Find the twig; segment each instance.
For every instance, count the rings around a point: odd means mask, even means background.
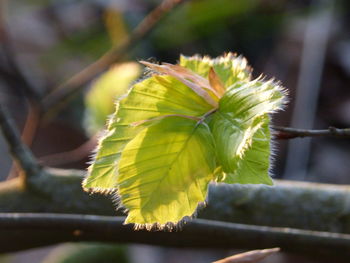
[[[62,165],[75,162],[80,161],[90,155],[91,153],[95,148],[97,144],[97,138],[98,138],[97,134],[96,134],[87,141],[78,147],[72,150],[48,155],[39,158],[39,162],[46,166],[53,166]]]
[[[218,220],[255,225],[267,225],[277,227],[285,227],[344,233],[350,234],[350,216],[349,193],[350,187],[342,185],[321,184],[275,180],[275,187],[259,185],[221,184],[211,184],[209,188],[207,206],[199,211],[198,217],[207,219]],[[122,215],[122,211],[116,212],[110,197],[103,195],[90,195],[82,190],[81,183],[86,173],[85,171],[61,169],[45,169],[42,176],[35,177],[30,180],[30,187],[23,190],[19,177],[0,184],[0,212],[44,212],[77,214]],[[261,248],[272,247],[266,246]]]
[[[163,16],[172,10],[178,5],[187,0],[165,0],[146,16],[127,38],[122,41],[118,46],[114,47],[107,52],[98,60],[91,64],[54,90],[43,99],[43,107],[46,112],[47,110],[46,117],[51,116],[60,110],[63,103],[81,89],[97,75],[106,69],[112,64],[119,60],[124,56],[126,52],[137,44],[139,40],[143,38],[151,32],[152,30],[158,23]]]
[[[29,104],[27,116],[22,132],[21,139],[28,147],[30,147],[32,143],[36,133],[39,123],[39,117],[40,115],[39,108],[36,104],[29,102]],[[17,176],[18,174],[18,167],[16,163],[15,162],[11,168],[11,169],[7,178],[7,180],[11,179]]]
[[[26,176],[31,177],[35,176],[40,174],[41,168],[38,164],[28,147],[21,141],[18,131],[15,127],[15,125],[11,118],[9,113],[4,106],[0,102],[0,128],[9,146],[11,153],[13,157],[18,163],[20,167],[24,170]]]
[[[132,225],[123,225],[124,217],[62,214],[40,214],[24,213],[20,214],[8,213],[0,214],[0,228],[2,235],[0,235],[0,252],[9,252],[62,242],[73,241],[94,241],[128,243],[140,243],[163,246],[213,248],[242,248],[246,249],[272,247],[279,246],[282,250],[316,257],[349,258],[350,235],[334,233],[285,228],[270,227],[229,223],[210,220],[196,219],[186,223],[179,229],[173,232],[154,231],[150,232],[144,230],[134,231]]]
[[[333,127],[329,127],[328,129],[318,130],[299,129],[291,128],[286,127],[272,126],[272,129],[277,132],[275,132],[275,137],[278,139],[291,139],[295,138],[312,137],[325,137],[325,136],[329,137],[346,138],[350,138],[350,128],[341,129]]]
[[[214,220],[223,220],[238,223],[279,227],[284,231],[284,227],[310,229],[317,231],[329,231],[350,234],[350,223],[348,219],[350,215],[349,198],[349,186],[295,182],[276,181],[276,186],[272,187],[259,185],[232,185],[218,184],[210,186],[208,197],[207,207],[199,212],[199,217]],[[81,190],[81,183],[86,171],[53,169],[47,169],[43,175],[30,180],[31,186],[23,190],[18,178],[0,184],[0,211],[5,213],[10,212],[28,212],[33,211],[46,213],[50,212],[55,213],[109,215],[117,215],[110,198],[102,195],[91,196]],[[279,246],[284,250],[287,246],[287,251],[291,251],[296,243],[301,242],[299,247],[295,247],[297,253],[311,253],[315,256],[321,252],[329,253],[334,256],[349,257],[350,249],[346,249],[342,239],[331,239],[336,236],[323,232],[324,245],[317,247],[309,246],[307,236],[301,241],[298,236],[285,236],[285,243],[283,247],[280,242],[272,243],[276,236],[265,234],[257,235],[252,232],[238,231],[237,245],[234,241],[237,233],[227,232],[227,237],[215,236],[211,233],[204,233],[197,238],[201,240],[212,240],[217,242],[222,239],[224,244],[216,243],[224,248],[228,246],[247,249],[258,249]],[[0,227],[0,249],[5,245],[20,249],[23,244],[23,249],[35,245],[48,245],[52,243],[51,239],[61,234],[71,237],[74,230],[78,233],[82,231],[80,223],[75,223],[75,229],[70,231],[66,230],[62,231],[60,227],[52,227],[52,231],[47,229],[30,229],[13,229],[9,232],[2,231],[6,226]],[[177,239],[179,247],[185,241],[186,237],[179,241],[175,235],[174,243]],[[104,235],[105,231],[100,233],[97,229],[92,235]],[[116,235],[117,228],[105,237]],[[239,243],[238,237],[245,238],[246,242]],[[333,258],[328,262],[340,262]],[[55,242],[69,241],[67,240],[57,240]],[[112,221],[119,219],[112,216]],[[28,242],[20,245],[19,241]],[[56,226],[61,223],[55,222]]]

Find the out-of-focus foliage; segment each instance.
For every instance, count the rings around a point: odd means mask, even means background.
[[[193,1],[186,5],[184,5],[170,15],[163,24],[158,27],[155,33],[155,43],[158,48],[169,48],[188,43],[201,37],[206,36],[216,31],[221,31],[225,29],[228,21],[233,20],[237,21],[248,12],[252,10],[256,6],[258,2],[254,0],[238,0],[234,1],[228,0],[218,0],[214,1],[210,0],[203,0],[201,1]],[[173,25],[176,30],[169,30],[169,25]]]
[[[124,39],[128,36],[127,28],[126,27],[125,21],[121,12],[116,9],[108,8],[110,9],[107,9],[104,15],[104,19],[107,30],[111,40],[114,45],[117,45]]]
[[[127,263],[129,262],[126,250],[126,248],[122,246],[94,243],[89,244],[65,244],[60,246],[56,248],[47,256],[42,263],[93,263],[108,262]]]
[[[135,62],[126,62],[124,63],[116,64],[93,83],[91,88],[85,97],[86,111],[86,127],[90,134],[94,134],[104,128],[106,123],[107,117],[112,114],[115,108],[115,101],[122,95],[126,94],[132,82],[133,82],[141,75],[141,68],[139,64]]]
[[[234,51],[246,54],[250,57],[257,56],[262,49],[269,48],[269,43],[283,20],[283,14],[276,11],[280,5],[276,4],[276,10],[267,14],[263,11],[265,5],[260,0],[239,0],[235,1],[225,0],[195,0],[184,3],[163,19],[157,26],[150,36],[142,40],[131,53],[125,54],[129,58],[146,58],[154,56],[158,59],[174,59],[181,53],[192,55],[197,52],[215,55],[227,51]],[[48,16],[49,20],[48,24],[58,30],[52,32],[57,39],[49,49],[40,51],[41,63],[45,69],[45,73],[57,74],[62,72],[63,76],[57,76],[54,80],[58,81],[68,77],[72,72],[67,73],[64,68],[74,67],[81,68],[89,61],[95,60],[111,47],[119,44],[130,32],[159,1],[146,1],[137,4],[126,1],[116,2],[92,1],[85,4],[79,1],[66,1],[48,5],[53,14]],[[75,10],[80,10],[75,19],[68,18],[74,26],[68,26],[67,17],[71,15],[65,10]]]
[[[12,256],[7,255],[4,255],[0,256],[0,263],[11,263],[12,258],[10,257]]]

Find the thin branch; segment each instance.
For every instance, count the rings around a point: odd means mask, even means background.
[[[40,157],[39,160],[40,163],[46,166],[53,166],[62,165],[79,161],[89,156],[91,153],[96,147],[98,139],[97,140],[98,136],[97,134],[93,136],[87,141],[78,147],[72,150],[63,152],[56,153]]]
[[[198,219],[189,221],[175,231],[171,232],[155,231],[151,232],[144,230],[134,231],[132,225],[123,225],[124,217],[62,214],[35,214],[29,213],[17,214],[11,213],[7,214],[0,214],[0,228],[2,235],[0,235],[0,252],[9,252],[62,242],[73,241],[93,241],[127,243],[141,243],[153,245],[202,248],[208,247],[213,248],[227,248],[262,249],[268,247],[280,247],[283,251],[297,253],[315,257],[348,258],[350,254],[350,235],[346,234],[312,231],[296,229],[237,224],[210,220]]]
[[[209,188],[207,203],[206,207],[199,210],[198,217],[207,219],[218,220],[255,225],[265,225],[277,227],[285,227],[344,233],[350,234],[350,208],[348,204],[349,198],[349,186],[285,181],[275,180],[275,187],[262,185],[218,184],[211,184]],[[29,188],[23,189],[19,177],[0,184],[0,212],[44,212],[77,214],[122,215],[120,211],[116,212],[110,197],[105,195],[90,195],[82,190],[81,183],[87,172],[77,170],[45,169],[43,175],[31,178]]]
[[[27,117],[22,131],[21,139],[23,143],[29,147],[31,146],[35,136],[39,123],[39,117],[40,115],[39,108],[36,104],[29,102],[28,109]],[[14,163],[11,169],[7,178],[7,180],[11,179],[15,177],[19,174],[18,171],[18,167],[16,163]]]
[[[333,127],[329,127],[328,129],[318,130],[299,129],[291,128],[286,127],[272,126],[272,129],[277,132],[275,132],[275,137],[278,139],[291,139],[295,138],[312,137],[329,137],[346,138],[350,138],[350,128],[341,129]]]
[[[207,206],[199,211],[198,217],[213,220],[222,220],[237,223],[278,227],[284,231],[284,227],[343,233],[350,237],[350,208],[348,204],[349,198],[349,186],[283,181],[275,180],[276,185],[272,187],[260,185],[240,185],[212,184],[209,188]],[[0,184],[0,211],[4,213],[11,212],[30,212],[82,214],[112,215],[121,214],[115,210],[109,197],[101,195],[90,195],[81,190],[81,183],[86,172],[75,170],[45,169],[43,174],[29,181],[30,187],[23,189],[20,180],[16,178]],[[320,252],[328,252],[334,256],[349,257],[349,243],[345,244],[343,239],[331,239],[338,235],[323,232],[322,244],[315,246],[306,243],[314,238],[307,235],[304,239],[297,235],[286,235],[283,244],[275,238],[284,237],[277,234],[262,233],[260,236],[253,232],[227,232],[227,237],[219,236],[215,237],[209,228],[209,233],[198,234],[198,240],[223,240],[223,244],[216,243],[221,247],[256,249],[278,246],[290,252],[296,243],[301,244],[295,252],[300,253],[312,253],[316,255]],[[67,236],[71,238],[73,232],[78,235],[82,230],[80,223],[76,223],[73,230],[62,230],[58,227],[52,227],[53,231],[41,228],[33,229],[13,229],[9,232],[2,231],[10,225],[0,226],[0,248],[5,245],[24,249],[34,245],[39,246],[51,244],[53,239],[57,235],[64,234],[63,239],[55,239],[55,243],[68,241]],[[184,243],[187,237],[183,237],[176,245],[180,246]],[[104,235],[97,230],[91,234],[88,231],[88,235]],[[110,241],[116,241],[116,237],[112,237],[108,234],[105,240],[110,237]],[[107,232],[112,229],[106,224]],[[333,259],[329,262],[340,262]],[[137,242],[128,240],[122,242]],[[118,218],[113,217],[113,222]],[[114,236],[117,230],[113,230]],[[24,244],[18,243],[23,240]],[[234,240],[238,240],[236,245]]]
[[[187,0],[165,0],[146,16],[127,38],[122,41],[118,46],[114,47],[107,52],[99,59],[72,77],[67,81],[58,87],[43,99],[43,107],[47,112],[46,116],[49,116],[59,111],[63,103],[81,89],[97,75],[108,68],[112,64],[121,59],[126,53],[129,50],[136,45],[139,41],[150,33],[163,17],[181,3]]]
[[[10,115],[6,108],[0,103],[0,127],[8,145],[9,145],[10,150],[13,157],[18,163],[20,167],[24,170],[26,176],[31,177],[38,175],[41,171],[41,167],[38,164],[28,147],[23,143],[14,123],[10,116]]]

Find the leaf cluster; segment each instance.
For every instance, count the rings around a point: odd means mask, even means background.
[[[186,216],[192,216],[200,203],[205,202],[209,182],[268,184],[273,185],[268,173],[270,160],[271,138],[269,127],[269,114],[284,107],[285,97],[283,88],[273,80],[266,81],[262,77],[253,80],[246,59],[229,53],[215,59],[197,56],[189,57],[181,56],[178,66],[165,63],[161,65],[145,62],[141,62],[152,70],[151,76],[133,85],[128,94],[118,102],[116,112],[110,120],[105,134],[100,141],[95,158],[89,169],[89,173],[83,184],[84,189],[96,192],[117,192],[120,203],[128,212],[125,223],[134,223],[138,227],[151,228],[155,225],[160,228],[179,222]]]

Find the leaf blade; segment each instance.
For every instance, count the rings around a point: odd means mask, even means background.
[[[220,100],[218,111],[213,116],[210,125],[217,147],[218,162],[221,164],[223,172],[226,173],[226,183],[262,183],[271,185],[272,181],[268,174],[270,150],[270,134],[268,126],[269,121],[268,114],[283,107],[284,101],[284,96],[282,88],[271,81],[264,82],[257,80],[246,83],[238,83],[229,89]],[[224,179],[217,178],[220,181]],[[225,179],[225,176],[220,177]]]
[[[93,163],[88,169],[88,174],[83,183],[83,189],[98,192],[107,192],[114,191],[117,186],[118,168],[118,163],[122,151],[126,144],[138,134],[145,127],[131,125],[134,123],[161,116],[166,115],[176,114],[192,116],[201,116],[213,107],[195,93],[188,87],[171,76],[164,76],[155,75],[134,85],[127,96],[119,102],[115,113],[110,121],[105,135],[100,139],[98,149]]]
[[[239,81],[242,82],[247,82],[251,80],[251,69],[248,65],[247,60],[241,56],[237,56],[233,53],[228,53],[224,55],[213,59],[207,56],[202,57],[197,55],[191,57],[183,56],[183,54],[180,58],[180,65],[188,69],[189,69],[207,79],[208,79],[211,67],[214,70],[225,87],[227,88]]]
[[[271,138],[269,126],[269,119],[266,114],[264,117],[264,122],[261,127],[261,128],[256,131],[252,138],[252,142],[245,152],[243,158],[237,160],[237,168],[234,173],[230,173],[226,174],[225,183],[256,184],[260,184],[273,185],[273,181],[269,175],[271,146],[270,147]]]
[[[195,212],[197,205],[205,200],[209,182],[213,179],[213,174],[215,167],[215,155],[213,143],[209,128],[204,124],[199,124],[192,120],[176,117],[170,117],[162,120],[139,133],[125,148],[120,161],[118,183],[121,202],[129,211],[126,223],[134,223],[144,225],[157,223],[163,226],[168,222],[176,223],[186,216],[190,216]]]

